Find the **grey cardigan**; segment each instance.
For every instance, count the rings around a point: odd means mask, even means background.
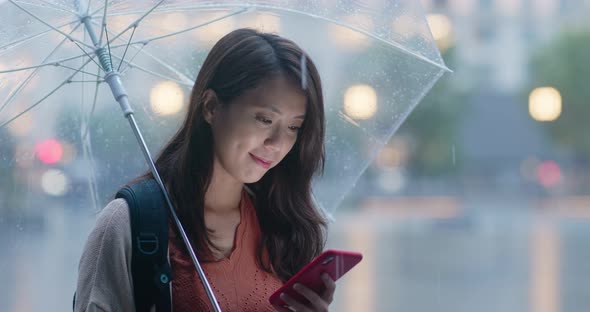
[[[80,260],[78,271],[78,278],[74,311],[85,311],[89,312],[100,311],[135,311],[133,296],[133,285],[131,271],[131,256],[132,252],[130,220],[128,206],[124,199],[114,199],[100,212],[95,226],[89,235]]]

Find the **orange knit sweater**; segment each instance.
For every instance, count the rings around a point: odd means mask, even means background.
[[[264,271],[257,265],[256,256],[256,249],[261,233],[255,209],[246,191],[243,191],[240,207],[241,219],[236,230],[233,249],[229,257],[219,261],[202,263],[203,269],[213,289],[221,309],[225,312],[240,311],[275,311],[268,301],[269,296],[282,285],[282,281],[274,275]],[[173,312],[204,311],[213,311],[212,307],[191,260],[188,254],[183,253],[175,237],[174,231],[170,230],[169,253],[173,273],[172,288]]]

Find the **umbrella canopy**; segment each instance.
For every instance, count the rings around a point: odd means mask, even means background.
[[[353,2],[314,1],[65,1],[10,0],[1,4],[0,33],[0,127],[5,128],[17,146],[15,155],[8,155],[4,166],[13,168],[21,189],[30,196],[76,196],[78,208],[102,206],[120,185],[147,168],[138,149],[104,79],[104,69],[99,69],[94,45],[85,23],[90,24],[113,64],[122,74],[122,79],[150,150],[155,153],[178,127],[199,67],[212,45],[224,34],[236,28],[249,27],[277,33],[293,40],[303,47],[318,66],[324,84],[327,121],[326,151],[327,157],[325,175],[315,182],[314,193],[319,204],[328,212],[333,212],[375,155],[438,78],[447,70],[434,43],[418,3],[414,1],[379,1]]]
[[[118,97],[117,89],[124,87],[149,151],[155,155],[181,124],[190,92],[200,67],[212,45],[225,34],[237,28],[249,27],[279,34],[298,43],[316,63],[324,85],[326,118],[326,169],[324,175],[313,182],[315,199],[328,215],[332,213],[374,157],[425,94],[447,69],[433,40],[418,2],[411,0],[334,1],[324,0],[282,1],[186,1],[0,0],[0,136],[1,140],[0,212],[5,220],[43,215],[48,205],[77,210],[101,207],[109,201],[119,187],[148,168],[138,145],[113,96]],[[119,73],[115,80],[122,81],[114,86],[109,72]]]

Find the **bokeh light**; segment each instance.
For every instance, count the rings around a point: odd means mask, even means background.
[[[161,115],[172,115],[180,112],[183,106],[184,102],[184,94],[182,90],[179,85],[173,82],[169,81],[157,83],[151,90],[150,93],[150,100],[152,109],[156,114]]]
[[[561,172],[560,168],[556,162],[552,161],[543,161],[537,168],[537,174],[538,182],[545,187],[549,188],[557,186],[561,181],[562,177],[561,176]]]
[[[63,150],[62,146],[60,142],[54,139],[49,139],[37,143],[35,146],[35,153],[40,161],[46,164],[54,164],[59,162],[62,158],[63,154]]]
[[[330,24],[328,27],[332,40],[338,45],[348,50],[359,51],[367,48],[370,43],[370,39],[364,34],[359,32],[342,26]],[[363,30],[371,31],[374,27],[372,19],[365,15],[358,15],[343,16],[341,19],[344,24],[355,25],[360,25]]]
[[[44,192],[50,195],[55,196],[63,196],[67,192],[69,181],[65,174],[61,170],[55,169],[50,169],[41,175],[41,186]]]
[[[538,121],[554,121],[561,115],[562,109],[562,98],[560,92],[556,89],[552,87],[539,87],[532,90],[529,96],[529,112],[532,118]]]
[[[370,85],[356,85],[347,89],[344,96],[344,112],[350,117],[354,119],[369,119],[377,112],[377,93]]]
[[[235,17],[230,16],[214,22],[210,24],[197,28],[191,32],[193,35],[193,37],[203,44],[212,46],[215,43],[225,35],[230,32],[235,28]],[[206,23],[211,21],[222,16],[221,14],[208,14],[204,13],[194,19],[191,26],[196,26],[200,24]]]
[[[450,19],[446,15],[440,14],[428,14],[427,17],[427,23],[438,46],[443,52],[450,47],[452,40],[452,24]]]
[[[391,168],[387,169],[383,169],[380,173],[378,177],[378,182],[380,187],[384,190],[390,192],[397,192],[401,191],[404,187],[406,183],[406,179],[403,174],[402,170],[397,168]]]
[[[32,114],[29,112],[19,117],[13,121],[7,126],[9,131],[13,136],[22,137],[26,136],[31,132],[32,128],[33,121]]]

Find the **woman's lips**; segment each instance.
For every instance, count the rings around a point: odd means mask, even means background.
[[[253,155],[254,154],[249,154],[255,162],[261,166],[266,169],[270,168],[271,164],[271,162],[266,161]]]

